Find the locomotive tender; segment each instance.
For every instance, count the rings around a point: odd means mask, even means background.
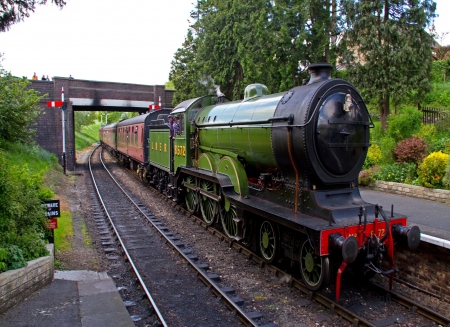
[[[317,290],[327,285],[332,277],[336,279],[336,299],[339,300],[341,274],[349,266],[357,274],[371,278],[375,272],[389,275],[391,289],[395,271],[394,243],[402,243],[414,250],[420,243],[420,231],[417,226],[407,227],[407,217],[391,212],[387,215],[380,206],[365,202],[360,196],[357,181],[369,147],[369,128],[373,125],[366,107],[358,91],[346,80],[330,78],[332,66],[326,63],[309,65],[310,80],[304,85],[296,87],[285,93],[270,94],[264,85],[252,84],[246,88],[243,101],[228,102],[222,97],[206,96],[181,102],[170,114],[180,118],[180,134],[170,139],[166,116],[169,112],[157,111],[103,127],[100,131],[100,141],[122,161],[138,172],[140,178],[156,187],[176,202],[184,203],[188,211],[200,213],[204,221],[210,225],[220,222],[227,237],[259,251],[266,262],[287,258],[298,265],[300,274],[308,289]]]

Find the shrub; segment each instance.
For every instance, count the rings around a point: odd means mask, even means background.
[[[27,264],[26,260],[24,257],[22,250],[16,245],[10,245],[6,250],[6,255],[5,260],[4,262],[6,266],[6,270],[11,270],[21,268],[26,266]]]
[[[417,175],[416,174],[416,165],[412,163],[394,163],[389,165],[384,166],[379,169],[374,171],[373,177],[378,180],[388,181],[402,183],[412,183],[412,181],[416,179]]]
[[[368,148],[368,152],[363,166],[363,170],[367,169],[377,164],[381,161],[382,157],[382,153],[379,145],[375,144],[373,144]]]
[[[447,154],[450,154],[450,137],[443,137],[433,143],[430,149],[431,152],[438,152],[440,151]]]
[[[449,155],[443,153],[440,151],[438,152],[434,152],[427,156],[419,166],[417,170],[419,178],[420,185],[431,188],[444,188],[443,179],[445,173],[448,159]]]
[[[450,113],[448,110],[447,112],[441,120],[439,120],[435,123],[435,127],[438,132],[443,133],[448,133],[448,132],[450,129]]]
[[[447,162],[447,166],[445,170],[445,174],[443,178],[443,183],[445,188],[450,189],[450,155]]]
[[[387,165],[391,164],[395,162],[393,154],[396,145],[396,141],[392,138],[388,136],[385,136],[381,138],[380,143],[380,148],[382,153],[382,157],[380,163],[382,165]]]
[[[46,254],[44,240],[46,218],[41,204],[42,200],[47,200],[54,195],[50,190],[42,187],[44,173],[53,162],[54,156],[47,155],[47,153],[30,148],[26,156],[16,154],[11,151],[5,152],[0,150],[0,248],[7,250],[6,256],[0,253],[0,269],[16,269],[26,264],[26,260],[31,260]],[[32,161],[33,169],[29,169],[28,164],[19,165],[25,160]],[[21,144],[21,148],[26,146]]]
[[[32,127],[35,122],[37,117],[41,114],[42,110],[38,105],[40,100],[44,98],[38,91],[28,88],[29,82],[25,77],[21,78],[14,77],[9,73],[0,68],[0,138],[8,141],[15,142],[28,143],[32,142],[35,131]]]
[[[422,124],[420,129],[419,132],[412,136],[416,136],[420,138],[424,139],[428,146],[429,147],[437,141],[439,137],[436,129],[434,125],[435,124]]]
[[[400,141],[396,147],[394,151],[395,159],[396,162],[405,163],[412,163],[417,164],[423,160],[427,155],[427,146],[424,140],[418,137],[413,137]]]
[[[421,128],[422,122],[422,113],[416,108],[407,107],[403,109],[402,113],[397,115],[390,115],[388,119],[388,124],[387,135],[394,139],[397,142],[410,137],[414,134],[419,132]]]
[[[371,171],[369,170],[363,170],[359,173],[358,180],[358,184],[361,186],[368,186],[372,180]]]

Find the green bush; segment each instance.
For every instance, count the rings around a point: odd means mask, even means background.
[[[45,96],[41,96],[39,92],[27,87],[30,83],[25,77],[21,78],[14,77],[10,73],[5,71],[0,66],[0,138],[15,143],[28,143],[32,142],[35,131],[32,127],[42,110],[39,106],[39,101]]]
[[[395,115],[390,115],[388,119],[388,124],[387,135],[394,139],[397,142],[410,137],[420,131],[422,123],[422,113],[417,108],[407,107],[402,110],[401,114]]]
[[[447,166],[445,170],[445,174],[443,178],[443,183],[445,188],[450,189],[450,155],[447,162]]]
[[[449,156],[448,154],[445,154],[440,151],[438,152],[434,152],[427,156],[419,166],[417,170],[418,174],[418,180],[420,185],[431,188],[444,188],[443,178],[445,174],[446,169]]]
[[[434,83],[432,89],[429,93],[424,96],[422,103],[424,106],[443,107],[450,108],[450,83]]]
[[[421,138],[425,140],[429,149],[439,138],[439,136],[434,124],[422,124],[420,129],[419,132],[413,135],[414,136]]]
[[[56,162],[56,158],[38,147],[2,142],[1,147],[9,151],[0,150],[0,248],[7,250],[6,257],[2,249],[0,256],[0,269],[16,269],[25,262],[47,254],[44,241],[46,218],[44,214],[44,210],[41,205],[42,201],[51,199],[54,195],[52,191],[42,186],[45,172]]]
[[[400,183],[405,183],[410,184],[417,178],[416,171],[416,165],[412,163],[395,163],[381,167],[373,172],[373,177],[377,180],[388,181]]]
[[[440,151],[447,154],[450,154],[450,137],[444,137],[442,138],[441,138],[432,144],[431,149],[430,147],[430,152],[438,152]]]
[[[3,270],[0,269],[0,272],[8,270],[12,270],[24,267],[27,265],[26,259],[24,258],[23,251],[16,245],[10,245],[6,248],[2,248],[4,255],[0,257],[1,262],[0,263],[0,268],[2,268],[3,266]]]
[[[387,165],[391,164],[395,162],[394,157],[394,150],[396,145],[396,141],[392,137],[386,135],[386,136],[382,137],[380,141],[380,148],[382,153],[382,157],[380,163],[380,165]]]

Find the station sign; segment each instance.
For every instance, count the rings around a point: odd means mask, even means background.
[[[52,230],[57,229],[57,219],[55,218],[51,218],[53,219],[48,219],[46,222],[46,229],[48,230]]]
[[[60,217],[60,201],[58,200],[50,200],[48,201],[43,201],[42,206],[47,208],[47,212],[46,210],[45,215],[48,219],[52,218]]]

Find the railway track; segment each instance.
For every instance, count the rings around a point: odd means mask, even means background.
[[[352,290],[352,285],[346,285],[350,291],[343,292],[340,304],[334,301],[334,292],[310,292],[300,280],[292,277],[292,275],[272,265],[266,264],[261,258],[238,243],[232,242],[226,242],[230,249],[234,249],[248,260],[252,260],[256,265],[268,272],[269,275],[281,279],[288,280],[288,286],[293,289],[297,289],[301,291],[310,302],[316,302],[327,308],[330,317],[336,314],[343,318],[351,324],[355,326],[398,326],[402,324],[413,323],[413,325],[419,325],[426,326],[437,325],[446,326],[450,324],[450,318],[442,314],[396,292],[389,291],[373,283],[369,288],[376,291],[373,296],[365,297],[363,300],[352,298],[359,290]],[[155,194],[172,205],[177,210],[182,212],[197,225],[201,226],[201,230],[208,231],[208,233],[218,237],[220,242],[227,240],[227,237],[219,230],[212,226],[210,226],[201,219],[190,213],[182,207],[175,204],[157,191],[152,189]],[[137,180],[136,175],[128,170],[128,175],[133,177]],[[383,312],[389,306],[389,313]],[[381,313],[377,314],[378,309]]]
[[[263,316],[258,312],[245,310],[241,307],[242,301],[232,288],[220,286],[220,277],[214,274],[208,273],[209,267],[207,263],[200,262],[195,254],[181,242],[179,237],[168,230],[160,220],[150,213],[140,201],[132,198],[120,185],[107,170],[106,165],[92,162],[90,157],[89,167],[92,179],[109,224],[114,232],[121,250],[127,258],[139,283],[152,307],[162,326],[263,326],[259,322]],[[114,260],[116,251],[112,242],[107,242],[112,247],[105,250],[110,253],[107,258]],[[104,228],[102,222],[97,222],[98,227]],[[224,303],[230,310],[224,310]],[[200,287],[201,282],[208,287]],[[271,323],[264,326],[277,326]],[[163,245],[168,244],[170,248]]]

